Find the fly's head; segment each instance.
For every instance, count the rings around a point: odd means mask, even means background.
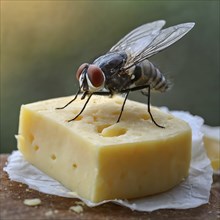
[[[105,76],[101,68],[96,65],[92,64],[84,63],[78,69],[76,73],[76,77],[79,82],[81,90],[87,93],[93,93],[101,90],[102,89],[103,89],[105,82]]]

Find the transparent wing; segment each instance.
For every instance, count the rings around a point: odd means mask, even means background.
[[[127,35],[119,41],[116,45],[112,47],[110,51],[125,51],[128,55],[128,59],[124,68],[125,69],[129,68],[134,65],[152,56],[173,44],[181,38],[194,27],[194,23],[185,23],[174,26],[161,30],[161,29],[165,23],[164,21],[156,21],[139,27],[134,30]]]
[[[157,34],[159,30],[161,30],[164,25],[165,25],[165,21],[163,20],[159,20],[149,23],[145,24],[133,30],[125,36],[115,45],[110,49],[110,52],[117,51],[122,51],[127,50],[130,48],[134,53],[134,49],[144,38],[144,47],[146,47],[152,40],[152,35]]]

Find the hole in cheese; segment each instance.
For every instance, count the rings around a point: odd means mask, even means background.
[[[30,133],[29,135],[29,139],[32,144],[34,140],[34,135]]]
[[[79,121],[83,119],[83,117],[84,116],[80,115],[75,119],[75,121]]]
[[[35,151],[39,150],[39,146],[37,145],[35,145],[34,148]]]
[[[97,126],[97,131],[98,133],[102,133],[103,130],[108,127],[112,125],[109,124],[102,124]]]
[[[72,166],[75,170],[77,167],[78,167],[76,163],[73,163]]]
[[[50,156],[52,160],[56,160],[56,156],[57,155],[53,154]]]
[[[94,115],[93,117],[93,121],[96,122],[98,118],[96,118],[98,117]]]
[[[142,118],[140,119],[147,120],[150,118],[149,114],[143,114],[139,116]]]
[[[73,121],[79,121],[83,119],[83,117],[84,116],[80,115]],[[77,109],[73,111],[72,110],[73,114],[75,114],[75,116],[79,113],[80,109]]]
[[[101,133],[102,136],[105,137],[113,137],[120,136],[126,133],[127,131],[127,129],[119,126],[114,126],[114,125],[110,128],[103,129],[103,131]]]

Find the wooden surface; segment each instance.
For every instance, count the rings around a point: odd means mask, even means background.
[[[31,220],[61,219],[94,220],[102,219],[107,220],[115,219],[114,220],[124,219],[128,220],[135,219],[144,219],[148,220],[155,219],[159,220],[170,219],[187,220],[191,219],[202,220],[220,219],[220,176],[215,174],[211,192],[210,203],[193,209],[183,210],[160,210],[149,213],[150,212],[142,212],[132,211],[129,209],[110,203],[99,206],[100,207],[91,208],[84,206],[84,210],[82,213],[78,214],[70,210],[69,207],[74,206],[77,199],[64,198],[45,194],[39,192],[28,188],[25,184],[23,184],[9,180],[7,174],[2,170],[7,160],[7,155],[0,155],[0,172],[1,177],[0,196],[0,220],[20,220],[33,219]],[[24,205],[23,201],[26,199],[31,199],[34,198],[38,198],[42,201],[41,205],[32,207]]]

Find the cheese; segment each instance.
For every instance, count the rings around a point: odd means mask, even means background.
[[[207,136],[204,136],[203,141],[204,139],[205,150],[206,148],[207,155],[209,158],[211,162],[212,167],[214,171],[218,171],[220,168],[220,144],[219,140],[211,138]]]
[[[209,158],[210,159],[213,170],[217,172],[219,169],[220,171],[220,127],[211,127],[207,125],[203,125],[202,130],[202,131],[204,134],[203,140],[206,151]]]
[[[76,206],[71,206],[69,209],[74,212],[79,213],[83,212],[83,207],[79,205],[74,205]]]
[[[33,198],[35,199],[26,199],[22,202],[26,205],[29,206],[36,206],[41,204],[41,200],[37,198]]]
[[[155,120],[166,128],[159,128],[152,121],[147,111],[147,106],[137,102],[127,100],[120,122],[116,123],[124,99],[117,95],[112,98],[101,96],[93,96],[82,114],[75,120],[70,122],[66,122],[75,116],[82,108],[85,102],[79,98],[66,108],[61,110],[55,109],[64,105],[74,97],[67,97],[48,100],[25,105],[21,106],[18,140],[18,148],[22,153],[25,159],[38,168],[61,183],[72,191],[76,193],[80,196],[93,202],[98,202],[109,199],[128,199],[146,196],[166,191],[178,184],[187,177],[191,158],[191,129],[187,123],[171,115],[163,112],[157,108],[151,106],[151,111]]]

